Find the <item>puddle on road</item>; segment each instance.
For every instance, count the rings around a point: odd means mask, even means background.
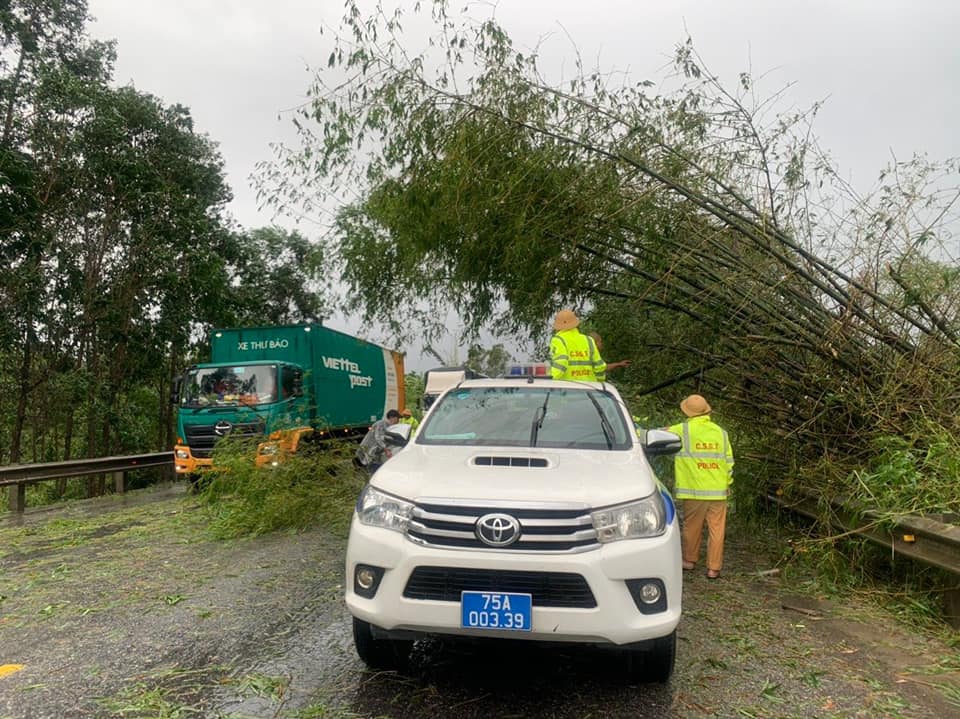
[[[215,705],[222,713],[254,717],[288,716],[307,707],[362,716],[406,717],[447,716],[487,718],[494,716],[550,717],[619,716],[662,718],[671,716],[673,692],[669,685],[637,685],[623,673],[620,654],[585,648],[546,648],[519,641],[496,641],[481,645],[449,644],[435,640],[419,641],[414,650],[413,667],[409,675],[367,671],[354,652],[350,615],[341,604],[287,637],[279,653],[253,666],[246,676],[284,677],[288,682],[280,706],[276,698],[254,696],[242,697],[225,690]]]
[[[256,663],[238,679],[237,686],[242,686],[244,677],[283,677],[287,684],[282,696],[283,711],[293,711],[319,703],[331,706],[347,707],[342,697],[353,692],[363,677],[362,665],[354,652],[348,614],[344,606],[335,605],[311,620],[301,624],[285,638],[279,652]],[[257,717],[278,717],[278,702],[275,697],[241,696],[226,687],[213,703],[222,714]]]

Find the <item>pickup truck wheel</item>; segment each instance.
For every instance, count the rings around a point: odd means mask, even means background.
[[[400,670],[406,668],[412,648],[413,642],[406,640],[379,639],[374,637],[369,623],[353,617],[353,631],[355,647],[358,655],[365,664],[372,669],[385,670]]]
[[[648,648],[642,650],[636,649],[628,650],[626,661],[627,673],[633,678],[646,682],[667,683],[672,675],[675,663],[676,651],[676,630],[669,635],[654,640]]]

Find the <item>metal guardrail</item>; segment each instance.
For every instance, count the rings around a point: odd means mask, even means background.
[[[839,502],[832,502],[830,524],[844,533],[861,536],[874,543],[889,549],[894,553],[950,572],[958,578],[957,584],[946,589],[943,599],[945,619],[956,629],[960,629],[960,523],[960,515],[937,515],[925,517],[913,515],[904,515],[891,522],[889,518],[875,511],[858,512]],[[789,510],[812,519],[823,519],[822,507],[815,494],[787,497],[769,493],[767,499]]]
[[[861,536],[898,554],[942,569],[960,576],[960,527],[955,523],[939,520],[952,519],[952,516],[937,515],[925,517],[910,515],[899,516],[892,524],[886,516],[874,511],[855,512],[841,503],[834,502],[831,506],[831,523],[840,531]],[[768,499],[787,509],[813,519],[823,519],[822,508],[816,496],[787,497],[769,494]]]
[[[109,474],[113,476],[115,488],[118,493],[124,492],[126,487],[126,474],[130,471],[153,467],[165,467],[172,477],[174,470],[174,452],[169,451],[156,453],[100,458],[91,458],[51,463],[14,465],[0,468],[0,487],[10,487],[9,507],[12,512],[22,512],[25,508],[25,485],[55,479],[103,474]]]

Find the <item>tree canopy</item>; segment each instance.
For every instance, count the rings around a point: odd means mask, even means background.
[[[209,327],[319,320],[325,312],[320,250],[298,233],[276,228],[238,230],[225,211],[231,196],[216,143],[196,128],[189,109],[129,87],[111,85],[114,44],[91,41],[86,35],[86,0],[14,0],[0,4],[0,110],[3,116],[0,161],[0,300],[7,310],[0,317],[0,462],[47,461],[172,447],[170,380],[188,361],[201,355]]]
[[[473,331],[490,321],[502,328],[541,337],[549,317],[563,305],[579,307],[606,338],[609,351],[635,360],[623,377],[632,402],[657,401],[671,405],[694,388],[712,395],[714,405],[741,428],[742,473],[757,480],[794,478],[833,493],[862,492],[865,476],[879,480],[878,458],[906,452],[915,471],[943,480],[898,492],[894,501],[914,509],[957,503],[957,492],[943,492],[955,456],[957,421],[952,399],[957,381],[958,273],[947,241],[958,191],[942,181],[958,168],[955,159],[935,164],[921,157],[895,163],[870,195],[862,196],[841,181],[811,131],[818,106],[802,111],[778,111],[779,91],[764,95],[747,73],[731,88],[709,72],[690,41],[675,49],[676,89],[667,93],[605,69],[589,70],[577,59],[575,76],[553,85],[543,75],[536,55],[518,51],[495,19],[454,20],[443,1],[426,6],[437,31],[419,54],[404,35],[405,15],[349,7],[326,68],[320,71],[298,118],[301,146],[283,150],[263,178],[274,183],[276,205],[322,203],[328,187],[356,186],[360,199],[340,211],[326,251],[339,265],[355,306],[373,319],[388,292],[404,292],[422,300],[407,316],[394,316],[398,334],[421,324],[440,332],[436,319],[452,306]]]

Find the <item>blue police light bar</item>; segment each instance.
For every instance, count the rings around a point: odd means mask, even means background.
[[[549,377],[550,375],[547,362],[535,362],[533,363],[522,363],[512,364],[507,367],[507,376],[520,377]]]

